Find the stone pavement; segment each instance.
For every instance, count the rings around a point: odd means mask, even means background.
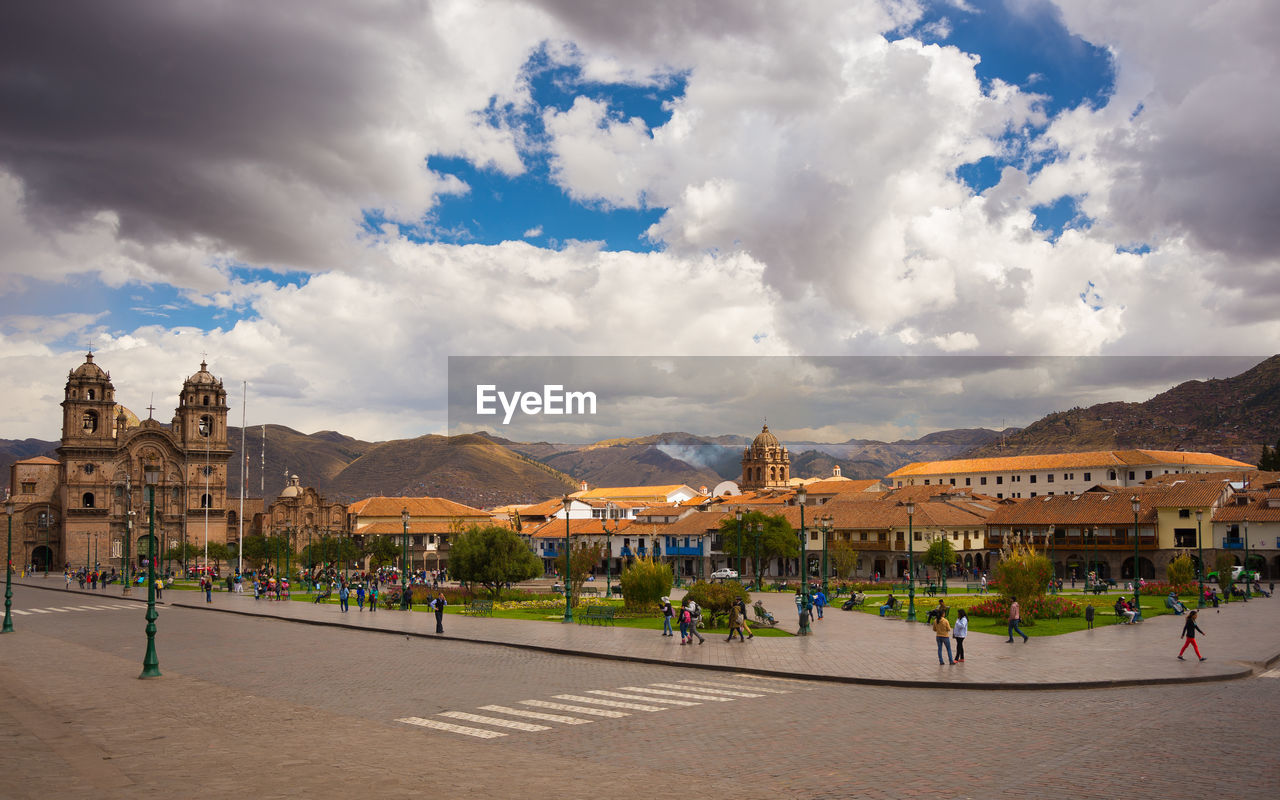
[[[745,643],[727,643],[720,635],[707,635],[704,645],[681,646],[676,637],[662,637],[656,630],[445,615],[443,638],[580,656],[861,684],[912,687],[978,689],[1073,689],[1228,680],[1248,677],[1280,662],[1280,599],[1259,599],[1201,611],[1200,626],[1206,633],[1198,640],[1207,661],[1177,660],[1183,618],[1165,615],[1135,626],[1114,625],[1106,615],[1092,631],[1006,643],[1005,637],[971,632],[966,641],[966,663],[938,666],[934,633],[927,625],[830,608],[809,637],[757,637]],[[333,605],[254,600],[251,594],[215,593],[209,605],[195,592],[170,591],[165,604],[209,611],[286,619],[298,623],[437,638],[433,616],[424,610],[357,612],[354,601],[346,614]],[[785,625],[794,627],[796,616],[792,594],[762,593],[755,595]],[[47,579],[27,577],[22,583],[62,590],[60,576]],[[119,599],[119,590],[83,593]],[[132,597],[145,603],[145,593],[135,592]]]

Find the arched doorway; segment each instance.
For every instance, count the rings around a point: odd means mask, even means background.
[[[905,579],[908,574],[908,560],[904,559],[897,559],[895,566],[895,577]]]
[[[159,540],[155,537],[145,534],[138,537],[133,555],[135,565],[139,567],[143,566],[144,559],[148,558],[153,546],[155,554],[159,557],[162,557]]]
[[[1246,559],[1246,569],[1255,571],[1260,579],[1269,579],[1266,558],[1258,554],[1254,553],[1250,553]]]
[[[1148,558],[1139,557],[1139,577],[1146,580],[1154,580],[1155,574],[1154,564]],[[1126,580],[1131,580],[1134,578],[1133,567],[1133,557],[1126,558],[1121,566],[1121,579]]]
[[[886,560],[883,558],[876,558],[873,563],[873,572],[877,574],[881,577],[885,577],[887,574],[887,569]]]
[[[51,548],[45,545],[39,545],[33,549],[31,559],[33,571],[49,571],[53,565],[53,554]]]

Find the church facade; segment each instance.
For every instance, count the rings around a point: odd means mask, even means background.
[[[127,561],[136,569],[149,552],[149,504],[144,485],[144,467],[154,467],[159,475],[155,493],[155,551],[158,555],[182,542],[202,546],[205,540],[223,542],[233,539],[239,520],[227,501],[227,466],[232,454],[227,441],[227,397],[222,382],[207,371],[207,363],[184,381],[171,424],[163,424],[151,418],[140,420],[117,402],[110,375],[95,363],[92,353],[68,375],[62,403],[62,432],[56,459],[36,458],[16,462],[12,468],[14,561],[40,569],[89,566],[121,569]]]

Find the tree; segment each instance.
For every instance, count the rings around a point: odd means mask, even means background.
[[[754,563],[756,552],[756,542],[752,525],[761,522],[763,529],[759,544],[760,557],[764,563],[773,558],[794,558],[799,556],[799,541],[795,530],[783,515],[767,515],[755,510],[742,515],[742,551],[743,563]],[[733,558],[738,557],[738,521],[732,514],[720,522],[721,551]]]
[[[458,580],[480,584],[490,590],[496,598],[505,584],[528,580],[542,574],[542,563],[517,535],[507,527],[492,525],[472,527],[453,540],[450,558],[450,571]]]
[[[370,557],[370,566],[374,569],[386,565],[397,563],[403,554],[402,536],[378,535],[372,537],[371,541],[367,539],[365,553]]]
[[[1177,589],[1182,589],[1195,582],[1195,564],[1188,553],[1180,553],[1168,566],[1167,573],[1170,584]]]
[[[1259,462],[1257,466],[1258,470],[1271,471],[1276,471],[1277,458],[1280,453],[1280,442],[1278,442],[1276,450],[1271,449],[1264,443],[1262,446],[1262,450]]]
[[[1016,599],[1024,602],[1032,598],[1041,597],[1045,594],[1053,570],[1049,559],[1038,552],[1031,546],[1016,538],[1011,540],[1002,548],[1000,560],[995,567],[995,572],[998,589],[1002,596],[1009,599]],[[1029,614],[1024,607],[1024,615]]]
[[[228,548],[225,543],[217,542],[209,542],[208,547],[208,556],[216,569],[221,562],[228,561],[230,556]]]
[[[671,566],[657,561],[651,558],[638,558],[625,568],[620,577],[619,582],[627,608],[642,608],[651,606],[659,602],[662,597],[669,595],[674,582],[674,578]]]
[[[923,557],[924,562],[935,568],[940,577],[946,575],[946,567],[956,562],[957,557],[955,549],[948,538],[944,535],[933,540]]]
[[[1231,556],[1225,553],[1219,553],[1215,561],[1216,580],[1222,592],[1223,597],[1229,602],[1230,590],[1233,582],[1232,578],[1232,574],[1235,563],[1235,559]]]
[[[604,543],[587,544],[583,543],[571,550],[570,561],[570,580],[572,601],[575,606],[583,583],[594,568],[600,564],[604,554]]]
[[[184,566],[190,561],[198,557],[203,552],[191,542],[179,542],[174,545],[166,552],[164,557],[171,560],[175,560]]]
[[[834,541],[828,548],[828,555],[831,565],[835,568],[837,576],[843,579],[851,576],[857,565],[861,553],[850,541]]]

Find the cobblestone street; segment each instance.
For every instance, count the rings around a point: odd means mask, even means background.
[[[1164,798],[1267,795],[1280,788],[1274,721],[1280,709],[1280,670],[1253,667],[1248,678],[1202,683],[1091,689],[945,690],[784,679],[761,672],[583,657],[461,640],[292,622],[176,606],[162,607],[157,641],[163,678],[140,682],[144,604],[114,595],[65,592],[15,587],[16,632],[0,639],[0,759],[8,797],[120,797],[149,793],[175,797],[252,791],[258,797],[335,797],[357,792],[402,796],[444,792],[540,797],[600,793],[610,797],[650,797],[677,792],[709,797],[1042,797],[1064,793],[1080,797],[1151,796]],[[829,615],[823,625],[853,626],[806,640],[753,640],[800,651],[816,642],[847,637],[891,662],[907,626],[861,615]],[[1231,637],[1253,641],[1275,634],[1273,605],[1262,601],[1238,610],[1257,615],[1258,637],[1227,629],[1252,622],[1242,614],[1209,615],[1205,644],[1214,660],[1225,660]],[[534,636],[569,637],[585,649],[640,635],[665,645],[653,632],[517,622]],[[1177,631],[1154,621],[1127,633],[1160,634],[1162,659],[1176,664]],[[1026,646],[983,644],[975,662],[1046,650],[1037,640]],[[457,636],[499,621],[448,618],[445,628]],[[338,615],[337,608],[278,603],[289,613]],[[722,640],[710,640],[686,656],[733,652]],[[378,613],[379,625],[410,624],[402,615]],[[214,605],[247,602],[221,594]],[[1122,740],[1135,757],[1116,758]],[[188,603],[196,596],[175,593],[170,599]],[[928,663],[927,647],[912,659]]]

